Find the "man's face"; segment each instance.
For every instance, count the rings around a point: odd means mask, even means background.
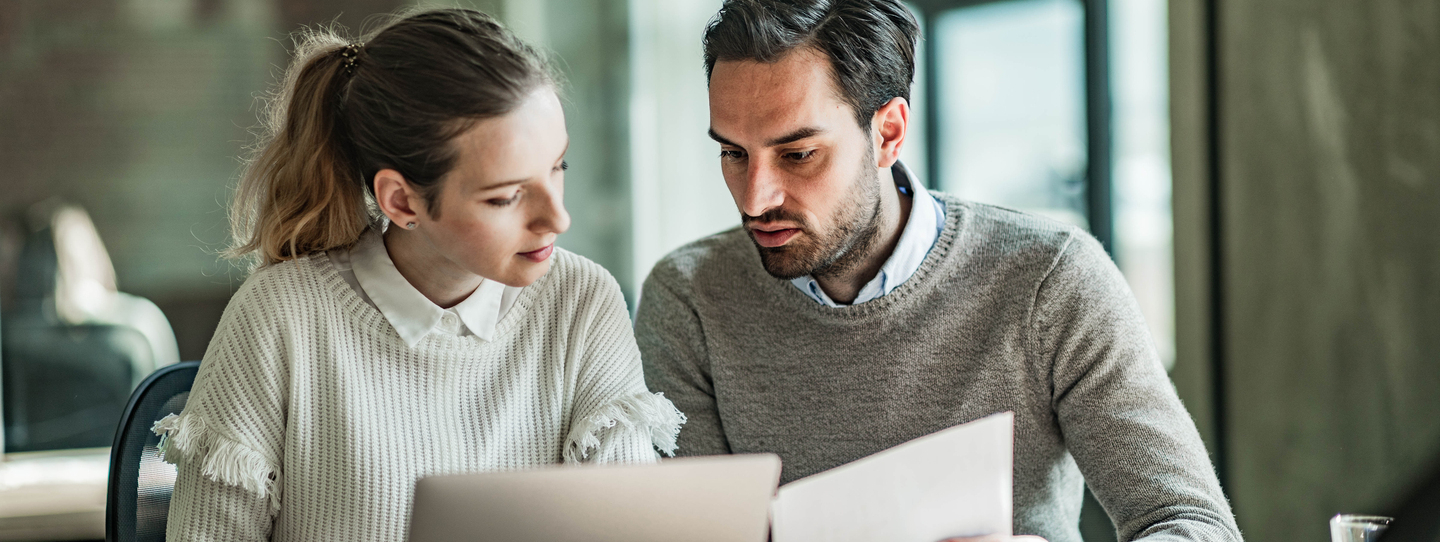
[[[709,91],[711,137],[720,143],[722,173],[742,216],[742,223],[757,246],[767,272],[781,278],[840,273],[859,263],[879,237],[880,189],[872,137],[856,123],[852,107],[840,99],[826,56],[810,48],[801,48],[772,63],[749,61],[720,61],[712,69]]]

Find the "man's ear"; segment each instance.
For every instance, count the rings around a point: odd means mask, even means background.
[[[392,223],[409,229],[411,224],[418,224],[421,213],[425,211],[424,200],[416,189],[395,169],[384,169],[377,172],[373,180],[374,192],[379,209]]]
[[[901,97],[895,97],[878,109],[872,119],[872,144],[876,145],[876,167],[887,168],[891,166],[898,160],[908,129],[909,106],[907,100]]]

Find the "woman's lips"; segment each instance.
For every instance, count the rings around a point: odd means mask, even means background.
[[[763,247],[770,248],[778,247],[783,245],[796,235],[800,233],[800,229],[782,229],[770,231],[766,231],[757,229],[751,229],[757,243]]]
[[[540,249],[533,251],[521,253],[519,255],[537,263],[543,262],[551,256],[554,247],[553,243]]]

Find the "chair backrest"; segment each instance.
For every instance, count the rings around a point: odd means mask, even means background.
[[[170,499],[176,475],[175,467],[164,462],[157,451],[159,437],[151,432],[152,424],[165,416],[183,410],[200,364],[196,362],[185,362],[158,369],[135,389],[124,411],[112,444],[106,511],[106,542],[164,541]]]

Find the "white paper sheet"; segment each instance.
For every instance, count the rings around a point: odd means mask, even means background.
[[[1012,533],[1013,412],[1004,412],[922,437],[845,465],[782,486],[772,506],[772,534],[774,542],[935,542],[952,537]]]

